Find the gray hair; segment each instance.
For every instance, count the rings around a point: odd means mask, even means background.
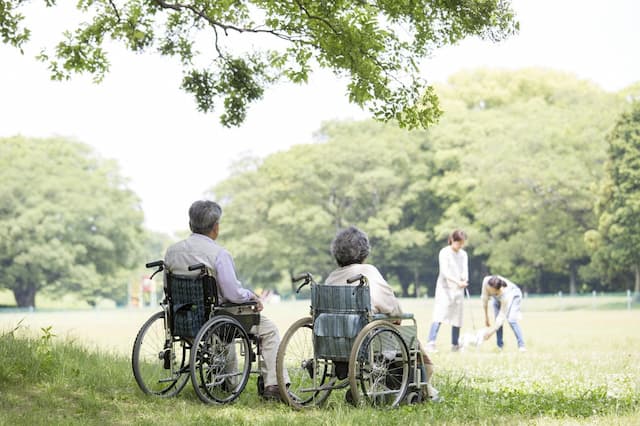
[[[371,249],[367,234],[354,226],[351,226],[337,233],[331,244],[331,252],[340,267],[354,264],[363,263],[369,254]]]
[[[189,210],[189,225],[192,232],[200,234],[208,234],[221,217],[222,211],[221,207],[216,202],[205,200],[199,200],[192,204]]]

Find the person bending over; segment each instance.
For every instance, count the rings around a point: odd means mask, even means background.
[[[521,310],[522,292],[518,286],[504,277],[497,275],[491,275],[484,278],[482,284],[481,297],[485,319],[485,325],[490,328],[483,334],[486,341],[491,335],[496,334],[498,348],[502,351],[503,345],[503,325],[506,319],[512,329],[516,338],[519,350],[522,352],[526,351],[523,335],[518,323],[521,318]],[[495,320],[493,327],[491,327],[488,312],[488,302],[491,297],[494,310]]]

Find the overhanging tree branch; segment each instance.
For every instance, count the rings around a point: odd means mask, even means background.
[[[142,52],[154,47],[163,55],[180,57],[184,76],[182,86],[196,97],[198,109],[206,112],[221,109],[220,121],[226,126],[242,125],[249,104],[260,99],[268,86],[282,79],[303,84],[316,66],[327,68],[352,80],[346,89],[349,101],[369,109],[376,119],[396,122],[405,128],[426,127],[437,120],[440,112],[434,89],[426,84],[416,63],[444,44],[454,43],[467,36],[476,36],[502,39],[517,31],[517,25],[508,0],[448,1],[414,0],[406,3],[335,0],[326,3],[301,0],[236,0],[233,4],[208,0],[173,1],[165,0],[94,0],[78,2],[77,9],[94,19],[90,23],[81,23],[72,31],[65,32],[54,53],[44,51],[38,58],[49,65],[53,79],[68,79],[74,73],[89,73],[99,83],[110,68],[104,41],[110,39],[123,44],[130,51]],[[21,48],[30,35],[27,28],[21,28],[22,16],[18,12],[25,2],[21,0],[1,0],[7,7],[0,10],[0,34],[3,42]],[[225,45],[221,35],[250,34],[287,42],[284,50],[279,44],[255,49],[251,52],[232,44]],[[213,49],[197,49],[204,43],[200,33],[207,30],[213,31]],[[194,59],[214,55],[207,67],[194,73]],[[253,23],[256,16],[264,22],[259,25]],[[49,0],[45,5],[55,7],[55,1]]]

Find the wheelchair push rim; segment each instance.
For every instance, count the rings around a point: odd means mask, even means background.
[[[282,399],[291,406],[298,409],[323,405],[333,389],[333,381],[328,381],[330,366],[328,361],[317,359],[314,354],[313,333],[313,321],[311,317],[305,317],[292,324],[283,337],[278,350],[276,366],[277,378]],[[289,382],[287,382],[285,375],[285,369],[288,373]]]
[[[394,326],[385,321],[374,321],[363,328],[356,338],[351,352],[349,366],[349,379],[353,401],[356,405],[364,403],[380,407],[396,407],[404,400],[409,384],[410,358],[409,351],[401,335]]]
[[[202,401],[209,404],[223,404],[232,402],[239,396],[246,386],[250,374],[252,350],[248,336],[242,326],[233,318],[226,316],[218,316],[206,322],[196,335],[190,357],[190,375],[195,392]]]

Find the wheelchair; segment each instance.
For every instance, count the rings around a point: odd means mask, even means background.
[[[281,396],[289,405],[298,409],[319,406],[325,403],[333,390],[346,389],[346,400],[356,406],[365,404],[380,407],[395,407],[402,403],[417,403],[427,399],[427,380],[417,337],[417,325],[412,313],[395,317],[371,312],[370,292],[366,277],[358,275],[347,280],[351,285],[325,285],[315,283],[311,274],[307,273],[294,278],[294,282],[303,281],[297,292],[310,283],[311,295],[311,315],[297,321],[286,331],[278,350],[276,367]],[[284,370],[288,370],[289,384],[285,383]]]
[[[164,397],[174,397],[184,388],[190,378],[198,398],[208,404],[223,404],[233,402],[244,389],[251,373],[261,371],[260,342],[257,336],[250,333],[250,329],[260,321],[260,314],[254,311],[256,302],[237,304],[220,303],[215,279],[203,263],[189,266],[189,271],[200,271],[194,276],[174,275],[161,260],[146,264],[146,268],[157,268],[151,278],[161,271],[165,271],[164,299],[161,303],[162,310],[151,316],[137,333],[132,352],[132,367],[135,380],[144,393]],[[261,375],[258,379],[258,392],[262,394],[264,387]],[[258,371],[252,371],[250,367],[258,359]]]

